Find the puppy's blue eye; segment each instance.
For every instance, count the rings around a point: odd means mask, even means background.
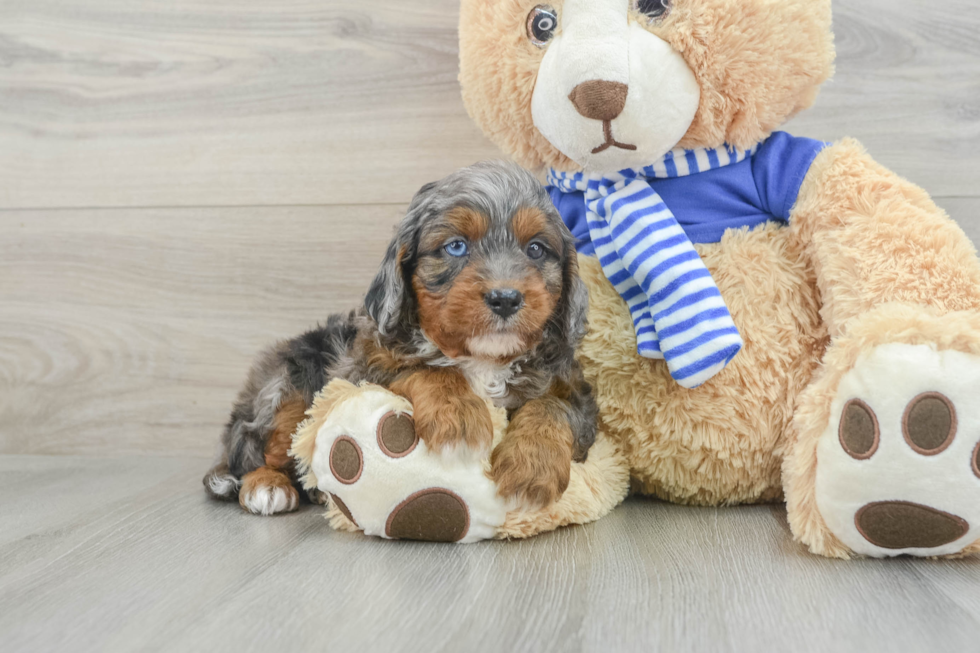
[[[528,257],[535,260],[539,259],[543,257],[545,253],[545,248],[539,243],[535,242],[528,245],[527,253]]]
[[[468,254],[468,246],[465,241],[460,240],[454,241],[445,246],[445,250],[450,256],[457,257],[462,257]]]

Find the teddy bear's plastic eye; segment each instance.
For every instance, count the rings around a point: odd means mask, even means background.
[[[545,5],[538,5],[529,13],[527,21],[527,33],[528,37],[532,43],[539,47],[544,47],[553,37],[558,25],[558,22],[556,10],[549,6]]]
[[[637,11],[650,19],[658,21],[663,19],[669,14],[672,4],[672,0],[635,0],[635,3]]]

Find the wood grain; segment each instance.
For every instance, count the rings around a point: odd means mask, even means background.
[[[406,202],[415,189],[465,163],[499,155],[466,116],[457,86],[456,40],[457,0],[353,0],[260,2],[256,0],[98,0],[81,4],[67,0],[5,0],[0,13],[0,208],[266,205]],[[837,0],[835,24],[839,53],[838,72],[816,105],[787,126],[797,134],[832,140],[849,134],[861,140],[880,161],[940,196],[979,195],[975,173],[980,167],[980,10],[973,0],[947,0],[924,7],[920,0]]]
[[[405,202],[420,185],[496,152],[467,117],[458,96],[456,38],[457,0],[372,1],[248,0],[101,0],[79,3],[68,0],[8,0],[0,4],[0,194],[0,207],[186,206],[369,203]]]
[[[358,307],[405,207],[393,206],[350,206],[235,209],[192,209],[0,212],[0,409],[0,452],[43,453],[157,452],[211,454],[234,397],[255,354],[278,339],[295,336],[332,313]]]
[[[595,525],[569,528],[528,541],[443,545],[383,541],[330,531],[317,507],[274,519],[245,515],[237,506],[208,501],[198,485],[205,459],[0,456],[0,625],[5,651],[249,651],[290,650],[590,652],[651,651],[783,651],[974,651],[980,620],[980,559],[935,562],[907,559],[842,562],[813,557],[792,541],[781,507],[698,509],[632,499]]]

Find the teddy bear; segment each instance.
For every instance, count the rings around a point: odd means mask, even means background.
[[[855,140],[824,143],[779,132],[780,125],[812,104],[835,65],[830,0],[460,0],[460,81],[466,110],[491,140],[520,164],[546,173],[552,198],[578,242],[580,271],[590,291],[589,332],[577,353],[600,407],[600,441],[611,444],[590,454],[590,465],[626,466],[620,473],[599,477],[603,492],[577,497],[582,511],[596,517],[612,508],[595,497],[625,496],[628,481],[635,492],[678,503],[709,506],[785,501],[791,532],[814,554],[831,557],[950,556],[980,551],[980,291],[980,263],[967,236],[922,190],[876,163]]]

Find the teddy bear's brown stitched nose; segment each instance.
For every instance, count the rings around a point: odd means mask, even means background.
[[[580,84],[574,88],[569,98],[580,114],[587,118],[603,121],[611,121],[621,114],[625,106],[628,93],[628,85],[622,83],[599,80],[592,80]]]

